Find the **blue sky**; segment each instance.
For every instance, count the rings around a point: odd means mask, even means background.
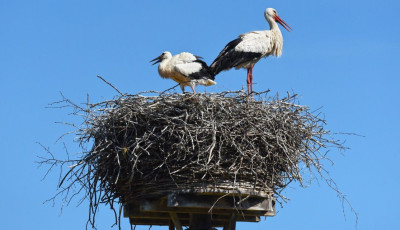
[[[63,121],[80,122],[77,118],[69,115],[69,111],[44,108],[50,103],[60,99],[59,91],[75,102],[84,102],[88,93],[92,101],[109,99],[117,94],[95,76],[101,75],[118,87],[122,92],[133,93],[149,90],[162,91],[175,85],[174,81],[161,79],[155,67],[148,63],[167,49],[173,53],[188,51],[203,57],[209,64],[224,46],[241,33],[257,30],[269,29],[263,15],[265,7],[274,7],[285,21],[293,28],[293,32],[283,31],[284,49],[282,57],[263,59],[254,68],[254,91],[270,89],[272,94],[293,91],[300,95],[300,103],[322,111],[328,123],[327,128],[335,132],[352,132],[366,137],[342,136],[350,150],[342,155],[334,150],[330,154],[335,166],[327,166],[333,177],[359,214],[359,229],[400,229],[398,166],[400,159],[399,145],[400,113],[399,97],[400,40],[399,17],[400,3],[394,0],[336,1],[319,0],[301,1],[229,1],[225,0],[183,1],[176,0],[162,1],[18,1],[0,0],[0,116],[2,123],[0,137],[2,159],[0,201],[1,229],[83,229],[87,216],[87,202],[77,207],[77,200],[64,208],[60,215],[60,204],[42,203],[56,193],[57,171],[41,182],[45,170],[34,163],[44,152],[36,142],[41,142],[62,157],[64,153],[62,147],[55,142],[59,136],[72,129],[54,122]],[[321,181],[304,190],[294,183],[285,193],[291,200],[278,210],[278,215],[256,224],[239,224],[238,229],[354,229],[355,219],[346,206],[344,219],[340,199]],[[199,86],[198,91],[217,92],[245,87],[245,70],[232,70],[216,76],[217,85],[206,88]],[[114,219],[111,211],[102,208],[97,221],[98,229],[109,229]],[[79,151],[71,141],[66,139],[70,151]],[[128,228],[128,220],[124,220],[123,227]]]

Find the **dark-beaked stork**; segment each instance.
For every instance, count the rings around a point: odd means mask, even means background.
[[[187,52],[183,52],[179,54],[173,56],[169,51],[165,51],[160,56],[150,61],[155,63],[152,65],[159,63],[158,69],[159,75],[163,78],[168,78],[173,80],[179,84],[184,93],[184,86],[190,86],[195,94],[195,86],[199,84],[206,86],[215,85],[216,83],[214,80],[215,76],[207,64],[199,57]]]
[[[279,17],[275,9],[271,8],[266,8],[264,15],[270,26],[270,30],[260,31],[254,31],[242,34],[236,39],[228,43],[218,56],[210,66],[215,75],[225,70],[228,70],[234,67],[237,69],[242,68],[247,68],[247,85],[249,94],[253,93],[253,75],[252,73],[254,65],[262,58],[272,55],[278,57],[282,55],[283,41],[283,37],[277,23],[281,24],[289,33],[292,28]]]

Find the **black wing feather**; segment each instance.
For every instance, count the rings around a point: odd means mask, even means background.
[[[188,77],[192,79],[205,79],[203,78],[214,80],[215,78],[215,76],[213,72],[207,64],[202,60],[198,59],[193,62],[195,62],[200,63],[202,67],[199,71],[191,74]]]
[[[238,66],[242,64],[253,60],[261,57],[262,55],[261,53],[249,52],[243,52],[235,51],[235,47],[243,41],[244,40],[240,37],[228,43],[218,56],[213,62],[210,67],[214,74],[215,75],[219,74],[222,71]]]

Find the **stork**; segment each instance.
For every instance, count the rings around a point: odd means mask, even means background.
[[[267,8],[264,13],[266,19],[270,26],[270,30],[260,31],[254,31],[239,35],[238,38],[228,43],[213,62],[210,67],[214,73],[216,75],[222,71],[230,69],[234,67],[237,69],[243,68],[247,68],[247,86],[249,95],[253,92],[253,75],[252,73],[254,65],[262,58],[272,55],[278,57],[280,57],[282,53],[283,43],[283,39],[282,34],[277,24],[277,23],[281,24],[288,32],[293,29],[279,17],[275,9],[271,8]]]
[[[154,59],[149,62],[153,62],[153,65],[159,63],[158,69],[159,75],[163,78],[169,78],[180,84],[183,93],[185,86],[190,86],[195,94],[195,86],[199,84],[207,86],[215,85],[214,76],[215,76],[211,70],[205,62],[201,60],[201,57],[192,54],[187,52],[183,52],[174,56],[168,51],[164,51],[161,55]]]

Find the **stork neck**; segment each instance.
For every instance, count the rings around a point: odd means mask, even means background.
[[[279,30],[278,24],[277,24],[275,20],[270,17],[269,18],[268,16],[267,21],[270,27],[270,30]]]

